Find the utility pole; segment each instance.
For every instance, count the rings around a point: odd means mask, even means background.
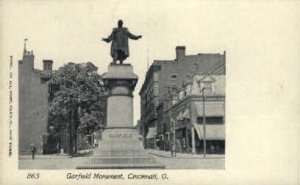
[[[172,126],[173,128],[172,130],[171,128],[173,135],[173,144],[171,148],[172,154],[173,157],[173,153],[175,157],[176,155],[176,125],[174,120]],[[169,89],[173,88],[169,86],[167,87],[168,89],[168,101],[167,99],[169,106],[169,114],[170,124],[172,121],[172,99],[171,90]],[[170,125],[171,127],[171,124]]]
[[[203,103],[203,150],[204,148],[203,153],[205,159],[206,156],[206,123],[205,108],[205,94],[204,92],[205,88],[202,89]]]
[[[173,144],[171,149],[172,153],[176,158],[176,123],[174,120],[172,125],[173,129]],[[168,86],[168,90],[169,106],[169,114],[170,124],[172,121],[172,93],[171,91],[172,87]]]
[[[175,158],[176,156],[176,125],[174,120],[173,123],[173,148],[172,148]],[[172,121],[172,99],[170,102],[170,121]]]
[[[168,87],[163,87],[168,89],[167,94],[167,99],[161,101],[165,101],[168,102],[169,109],[169,113],[170,127],[174,127],[172,129],[170,128],[171,133],[172,131],[173,137],[173,143],[170,149],[173,154],[173,151],[176,157],[176,123],[174,120],[171,126],[172,118],[172,101],[171,88],[173,87],[169,86],[166,86]]]

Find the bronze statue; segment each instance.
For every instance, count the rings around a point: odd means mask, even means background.
[[[113,29],[113,30],[111,34],[108,38],[103,38],[102,40],[108,43],[111,41],[112,41],[111,48],[111,55],[113,59],[113,64],[117,64],[116,63],[119,59],[120,64],[123,64],[123,62],[129,55],[128,38],[135,40],[142,38],[141,34],[137,36],[130,33],[126,27],[122,27],[124,21],[120,20],[118,22],[118,27]]]

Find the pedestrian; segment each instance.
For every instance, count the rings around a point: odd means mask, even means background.
[[[215,152],[215,148],[214,145],[210,145],[210,153],[214,153]]]
[[[56,146],[57,151],[58,155],[60,152],[60,144],[58,142]]]
[[[94,147],[98,148],[98,141],[95,137],[94,140]]]
[[[172,146],[172,157],[174,155],[175,158],[176,156],[176,147],[174,143]]]
[[[33,144],[31,144],[31,148],[32,160],[34,160],[36,149],[35,145]]]

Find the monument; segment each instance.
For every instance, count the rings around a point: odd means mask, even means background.
[[[99,143],[98,148],[94,151],[92,156],[87,158],[85,164],[76,167],[79,169],[140,169],[138,168],[147,169],[160,169],[165,168],[165,166],[156,162],[155,158],[148,154],[148,153],[143,147],[142,141],[138,134],[137,130],[133,126],[133,92],[139,77],[133,72],[133,67],[129,64],[123,64],[123,62],[129,55],[128,38],[138,39],[142,36],[136,36],[130,33],[127,28],[122,27],[123,22],[120,19],[118,23],[118,28],[113,29],[112,34],[106,39],[102,39],[107,42],[112,41],[111,54],[113,61],[108,67],[108,71],[101,76],[108,90],[107,107],[107,125],[102,135],[102,139]],[[116,61],[120,61],[119,65]]]
[[[112,59],[113,57],[113,62],[111,63],[115,64],[119,59],[120,64],[123,64],[123,62],[129,55],[128,38],[136,40],[137,40],[143,37],[141,35],[137,36],[133,35],[135,34],[130,33],[126,27],[123,27],[123,22],[124,21],[120,20],[118,22],[118,27],[113,29],[112,33],[111,34],[108,38],[103,38],[102,40],[109,43],[110,42],[112,42],[111,47],[111,52],[110,52]]]

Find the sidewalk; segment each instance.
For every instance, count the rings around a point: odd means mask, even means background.
[[[171,153],[170,151],[157,150],[153,149],[147,149],[145,150],[151,154],[159,156],[168,158],[172,158]],[[184,158],[186,159],[191,158],[195,158],[204,159],[203,154],[194,154],[180,153],[176,153],[176,158]],[[224,159],[225,157],[225,155],[223,154],[206,154],[206,158],[209,159]]]
[[[60,159],[64,158],[65,159],[70,158],[70,156],[66,154],[49,154],[45,155],[35,155],[35,160],[38,159],[55,159],[59,158]],[[32,159],[32,155],[19,155],[19,159],[30,159],[30,160]]]
[[[71,156],[65,153],[53,154],[44,154],[46,155],[40,154],[35,154],[35,159],[64,159],[76,157],[83,157],[92,155],[93,151],[93,149],[88,149],[84,150],[81,150],[77,152],[78,153],[73,155],[75,156]],[[23,159],[21,160],[28,159],[32,159],[32,155],[28,154],[26,155],[19,155],[19,159]]]

